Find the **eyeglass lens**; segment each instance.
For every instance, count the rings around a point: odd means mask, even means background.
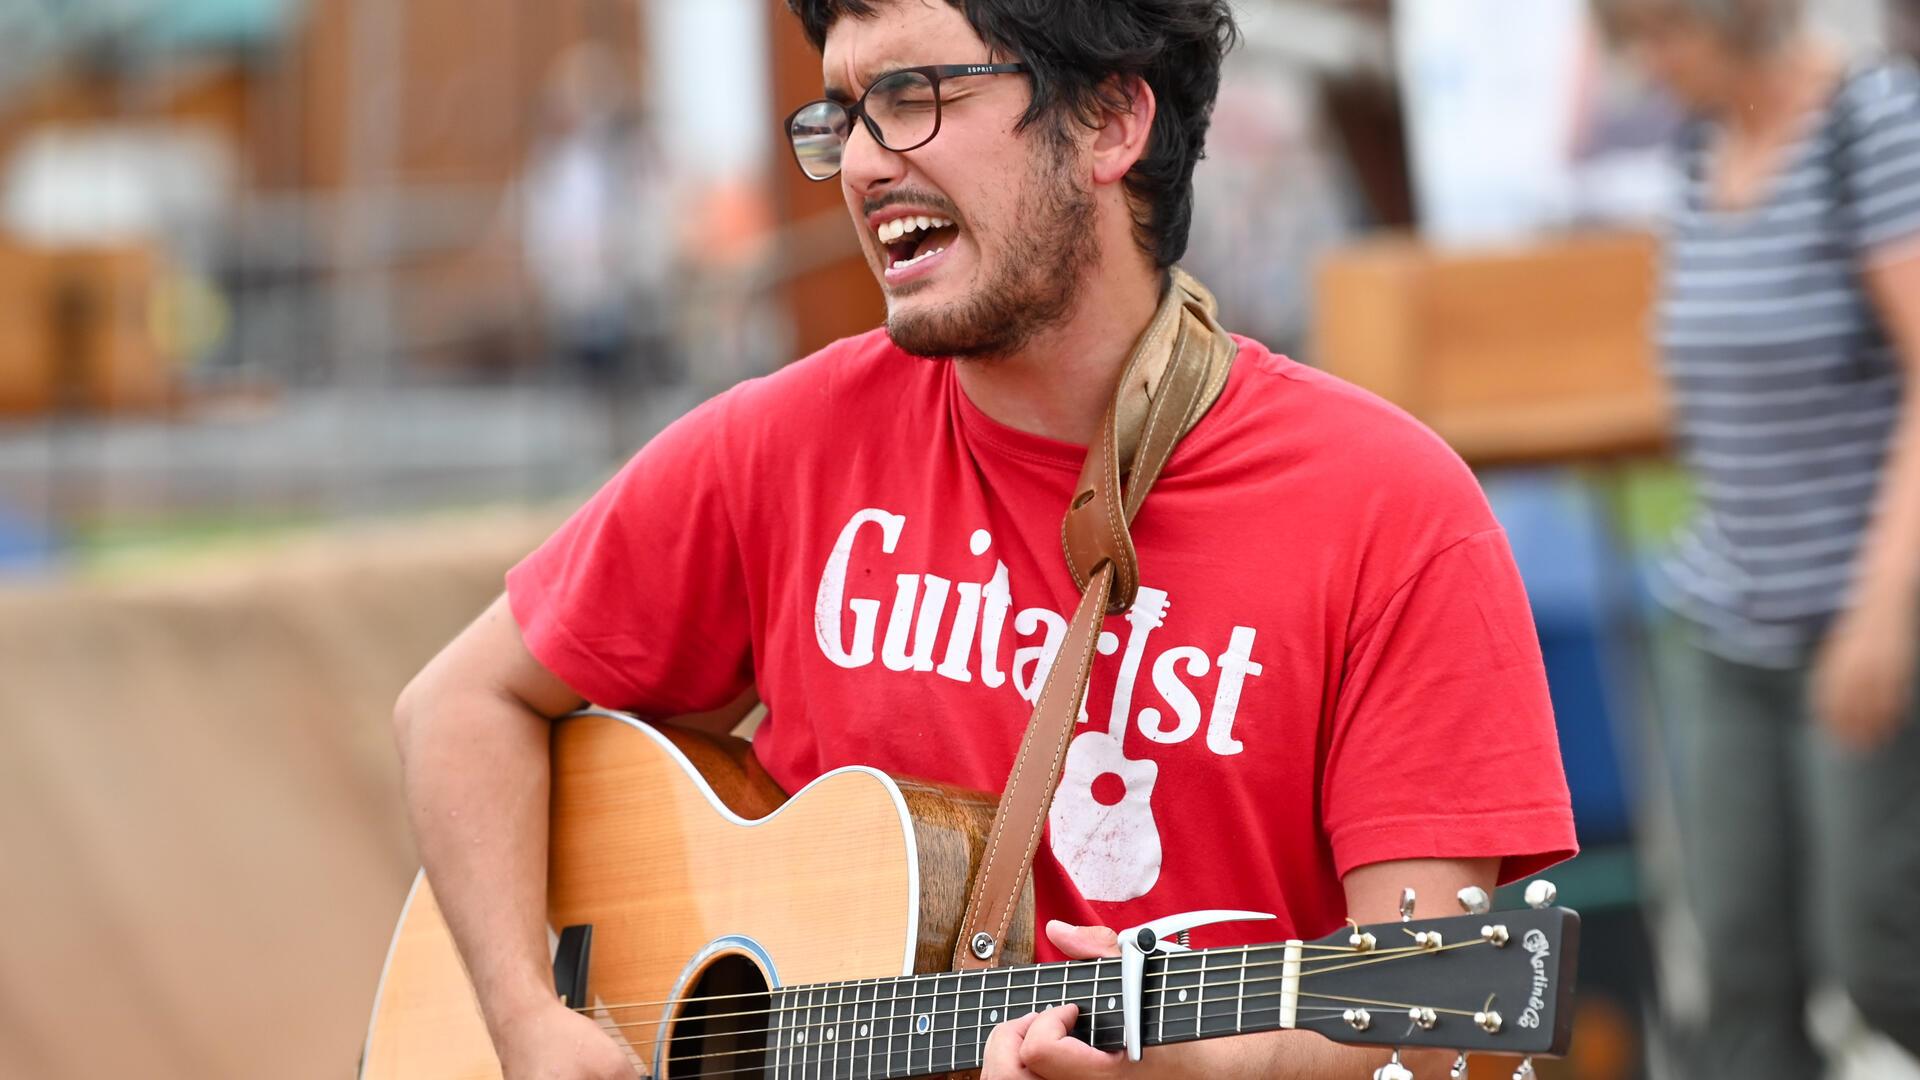
[[[938,103],[933,82],[922,72],[906,71],[890,74],[870,86],[861,104],[871,131],[882,145],[897,152],[914,149],[932,139],[938,124]],[[812,179],[826,179],[839,171],[844,148],[851,134],[851,117],[847,108],[833,101],[818,101],[802,108],[789,122],[789,133],[800,168]]]

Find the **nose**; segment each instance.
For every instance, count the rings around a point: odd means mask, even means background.
[[[864,198],[900,181],[907,165],[904,156],[881,145],[864,122],[856,122],[842,153],[842,180],[849,190]]]

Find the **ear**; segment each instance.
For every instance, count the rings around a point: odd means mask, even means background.
[[[1096,129],[1091,145],[1093,180],[1099,184],[1112,184],[1121,180],[1146,151],[1156,109],[1155,95],[1144,79],[1135,76],[1115,84],[1111,103],[1103,103],[1100,126]],[[1126,103],[1123,108],[1113,107],[1120,102]]]

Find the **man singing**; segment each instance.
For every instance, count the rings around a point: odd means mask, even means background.
[[[888,310],[886,325],[719,395],[660,435],[507,580],[507,592],[414,680],[396,710],[410,808],[424,858],[509,1077],[631,1077],[626,1057],[593,1020],[564,1008],[551,987],[544,899],[549,722],[588,701],[658,717],[712,710],[753,687],[770,708],[755,753],[787,791],[849,763],[998,793],[1080,591],[1062,560],[1060,522],[1126,361],[1168,290],[1191,220],[1192,180],[1234,24],[1223,0],[790,0],[822,59],[824,94],[787,121],[797,164],[814,180],[836,179]],[[1325,935],[1344,921],[1393,919],[1402,887],[1447,906],[1458,889],[1521,877],[1572,854],[1575,840],[1538,645],[1506,541],[1468,470],[1437,438],[1389,404],[1239,338],[1224,391],[1174,451],[1131,527],[1140,567],[1138,600],[1101,635],[1082,718],[1033,868],[1042,960],[1111,954],[1114,928],[1200,907],[1271,911],[1278,920],[1197,930],[1196,947]],[[1386,1057],[1290,1030],[1151,1048],[1137,1064],[1072,1038],[1072,1005],[1001,1023],[986,1050],[986,1077],[1360,1077]]]

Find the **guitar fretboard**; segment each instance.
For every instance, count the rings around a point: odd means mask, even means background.
[[[786,988],[774,991],[765,1072],[766,1080],[874,1080],[923,1076],[981,1067],[987,1037],[1000,1022],[1069,1002],[1080,1006],[1074,1035],[1102,1050],[1124,1048],[1120,959],[1110,958],[961,973],[946,973]],[[1284,945],[1263,945],[1148,956],[1144,970],[1141,1016],[1143,1046],[1280,1028],[1287,984]]]

